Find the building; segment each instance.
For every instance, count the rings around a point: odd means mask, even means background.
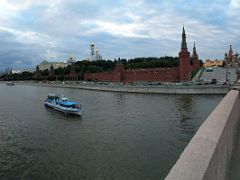
[[[76,61],[76,59],[72,56],[71,55],[67,61],[67,64],[74,64]]]
[[[194,44],[193,51],[191,57],[190,56],[190,52],[189,54],[187,46],[186,37],[185,29],[183,26],[182,35],[181,50],[179,53],[179,80],[182,81],[187,81],[191,80],[191,78],[192,74],[191,74],[193,70],[198,69],[200,66],[199,58],[197,52],[195,44],[195,41]]]
[[[227,53],[225,53],[224,60],[226,64],[235,65],[237,65],[238,61],[238,53],[235,53],[235,55],[232,49],[232,45],[230,44],[229,52]]]
[[[206,59],[204,64],[203,65],[205,68],[210,67],[223,67],[225,63],[224,60],[219,60],[215,59],[217,60],[212,60]]]
[[[179,67],[165,68],[131,69],[124,69],[123,65],[119,64],[116,65],[115,70],[111,72],[91,73],[85,73],[84,76],[84,80],[85,80],[94,81],[92,80],[100,81],[104,81],[127,82],[146,81],[167,82],[186,81],[190,81],[192,77],[192,72],[200,67],[200,65],[196,48],[195,43],[194,44],[192,55],[188,52],[186,39],[186,35],[184,27],[183,26],[182,36],[181,49],[179,53]]]
[[[90,52],[89,61],[95,61],[102,60],[102,56],[99,54],[99,50],[97,47],[95,51],[95,44],[94,43],[90,43]]]
[[[94,45],[95,47],[94,43],[90,43],[90,54],[89,59],[90,61],[94,61],[95,59],[95,54]]]
[[[19,74],[23,71],[20,70],[12,70],[12,74]]]
[[[95,54],[95,59],[96,61],[101,60],[102,60],[102,56],[99,54],[99,49],[97,47]]]
[[[62,67],[63,68],[67,66],[66,63],[62,62],[49,62],[45,60],[41,62],[38,66],[40,71],[46,70],[46,69],[50,70],[51,66],[55,69]]]
[[[200,67],[200,64],[197,52],[195,44],[195,41],[194,44],[193,51],[191,57],[191,61],[194,67],[192,68],[196,69]]]
[[[191,73],[190,66],[190,53],[188,52],[186,39],[186,35],[184,27],[183,28],[182,34],[181,51],[179,53],[179,80],[182,81],[188,81],[190,78],[190,71]]]
[[[68,67],[66,66],[71,65],[75,63],[76,62],[75,58],[71,56],[67,61],[68,62],[49,62],[45,60],[41,62],[38,66],[39,70],[42,71],[48,69],[49,71],[52,65],[53,69],[57,69],[61,67],[61,68]]]

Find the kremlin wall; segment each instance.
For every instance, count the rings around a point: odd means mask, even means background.
[[[121,82],[125,82],[146,81],[150,81],[169,82],[174,82],[179,80],[179,69],[178,67],[170,68],[162,68],[142,69],[136,69],[124,70],[124,69],[121,64],[117,64],[115,70],[112,72],[91,73],[85,73],[84,76],[84,80],[89,81],[106,81]]]
[[[198,55],[196,50],[195,43],[194,44],[192,55],[190,56],[187,46],[185,30],[183,26],[182,36],[181,49],[179,53],[179,67],[165,68],[140,69],[124,69],[123,65],[119,64],[117,64],[115,68],[116,69],[111,72],[89,73],[84,73],[83,78],[84,80],[89,81],[102,81],[123,82],[147,81],[149,81],[170,82],[183,81],[190,81],[191,79],[191,75],[192,71],[197,69],[201,66],[198,59]]]

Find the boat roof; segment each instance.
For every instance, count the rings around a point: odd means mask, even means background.
[[[70,101],[61,101],[62,106],[63,105],[67,105],[68,106],[80,104],[81,103]]]

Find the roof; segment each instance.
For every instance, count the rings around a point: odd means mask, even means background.
[[[69,106],[74,105],[80,104],[79,103],[71,101],[60,101],[60,104],[63,105]]]

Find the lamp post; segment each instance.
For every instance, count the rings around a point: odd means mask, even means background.
[[[237,69],[236,67],[237,80],[238,81],[240,73],[240,65],[238,57],[238,53],[236,53]]]
[[[227,55],[227,53],[225,53],[224,62],[225,60],[226,65],[225,66],[226,70],[225,74],[226,78],[226,82],[228,83],[228,59],[229,59]]]
[[[226,81],[228,84],[228,64],[226,62]]]
[[[231,71],[228,71],[229,76],[228,77],[228,85],[230,85],[230,77]]]

